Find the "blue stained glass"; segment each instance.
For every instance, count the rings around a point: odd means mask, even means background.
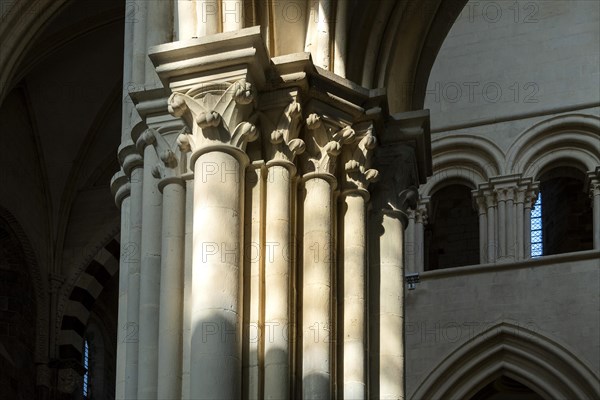
[[[542,197],[541,192],[538,196],[535,204],[531,211],[531,257],[534,258],[543,255],[543,248],[542,225]]]
[[[88,399],[89,393],[89,345],[87,340],[85,340],[84,343],[83,361],[83,365],[86,370],[86,371],[83,377],[83,397],[84,399]]]

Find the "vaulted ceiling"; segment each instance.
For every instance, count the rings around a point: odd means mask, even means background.
[[[36,34],[26,31],[31,39],[27,46],[9,47],[13,36],[7,35],[7,25],[3,25],[2,50],[10,48],[16,62],[11,70],[11,80],[3,86],[3,100],[0,107],[0,153],[4,169],[0,205],[12,213],[23,226],[32,243],[40,265],[49,272],[64,274],[65,270],[82,264],[90,251],[118,228],[118,213],[108,189],[110,177],[117,169],[116,152],[120,140],[123,48],[124,1],[69,1],[49,17],[45,14],[40,3],[28,13],[38,13],[37,20],[47,18],[45,24],[39,25],[35,18]],[[23,25],[12,26],[14,32],[22,31]],[[3,57],[2,63],[8,68],[8,57]],[[27,18],[21,18],[22,24],[26,26]]]

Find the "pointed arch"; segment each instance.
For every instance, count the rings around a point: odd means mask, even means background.
[[[413,399],[431,399],[446,398],[451,399],[468,398],[497,377],[505,375],[529,387],[546,399],[600,398],[599,379],[589,367],[562,345],[540,334],[524,327],[505,322],[501,322],[468,341],[462,346],[447,356],[427,377],[419,386],[412,396]]]

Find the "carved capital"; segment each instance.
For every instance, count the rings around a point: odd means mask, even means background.
[[[477,195],[475,198],[475,202],[477,206],[477,210],[479,215],[485,214],[487,211],[487,201],[486,196],[482,195]]]
[[[302,154],[305,150],[306,146],[304,141],[298,138],[301,129],[302,117],[301,106],[295,99],[279,113],[279,117],[276,123],[273,122],[265,116],[261,119],[263,129],[269,137],[268,143],[265,140],[265,153],[267,162],[283,163],[292,163],[297,155]]]
[[[516,193],[515,200],[517,204],[522,203],[524,203],[525,199],[525,191],[521,189],[519,190],[517,190]]]
[[[525,195],[525,207],[528,208],[532,208],[535,203],[537,199],[537,190],[528,190],[527,191]]]
[[[193,152],[212,146],[231,146],[244,151],[247,143],[256,140],[258,136],[258,131],[254,123],[255,117],[253,113],[255,92],[252,85],[242,78],[232,84],[222,83],[207,84],[194,87],[183,93],[176,92],[169,97],[168,104],[169,113],[174,116],[182,118],[191,132],[188,137],[179,139],[181,145]]]
[[[376,138],[373,134],[373,125],[369,124],[366,126],[358,127],[354,130],[358,132],[356,140],[343,148],[343,156],[345,179],[345,190],[356,190],[365,191],[371,182],[377,181],[380,173],[375,169],[370,168],[372,161],[372,157],[377,144]]]
[[[499,189],[495,189],[494,191],[496,195],[498,203],[499,202],[506,202],[507,198],[506,188],[499,188]]]
[[[428,221],[428,208],[426,204],[420,204],[417,206],[416,213],[416,223],[419,223],[423,225],[427,225]]]
[[[507,202],[508,201],[515,201],[515,197],[516,189],[513,187],[508,187],[505,192]]]
[[[146,147],[155,144],[156,140],[155,136],[152,129],[146,129],[138,138],[136,142],[136,147],[138,151],[141,155],[143,155]]]
[[[486,201],[486,205],[488,209],[491,208],[495,207],[497,204],[497,197],[495,192],[493,191],[491,191],[484,194]]]
[[[600,180],[593,180],[590,182],[589,189],[589,194],[592,201],[595,196],[600,196]]]
[[[183,184],[181,176],[187,172],[187,166],[185,156],[188,149],[182,151],[182,146],[179,142],[179,138],[186,136],[187,127],[171,133],[168,129],[164,132],[152,129],[151,131],[155,139],[153,143],[158,156],[159,162],[152,167],[152,175],[156,178],[161,180],[158,185],[161,192],[165,185],[171,182],[178,182]],[[175,138],[171,143],[162,135],[167,135]]]
[[[305,129],[306,151],[304,154],[304,172],[308,174],[322,174],[333,175],[335,171],[337,157],[341,154],[343,145],[353,142],[356,135],[354,130],[349,125],[341,126],[336,122],[328,118],[323,117],[313,113],[307,117]]]

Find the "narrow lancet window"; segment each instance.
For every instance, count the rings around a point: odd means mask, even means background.
[[[531,257],[533,258],[538,257],[543,255],[543,248],[542,225],[542,197],[541,193],[539,193],[536,201],[531,211]]]
[[[85,341],[84,339],[83,360],[83,365],[85,369],[85,373],[83,377],[83,399],[88,399],[89,397],[89,344],[87,338]]]

